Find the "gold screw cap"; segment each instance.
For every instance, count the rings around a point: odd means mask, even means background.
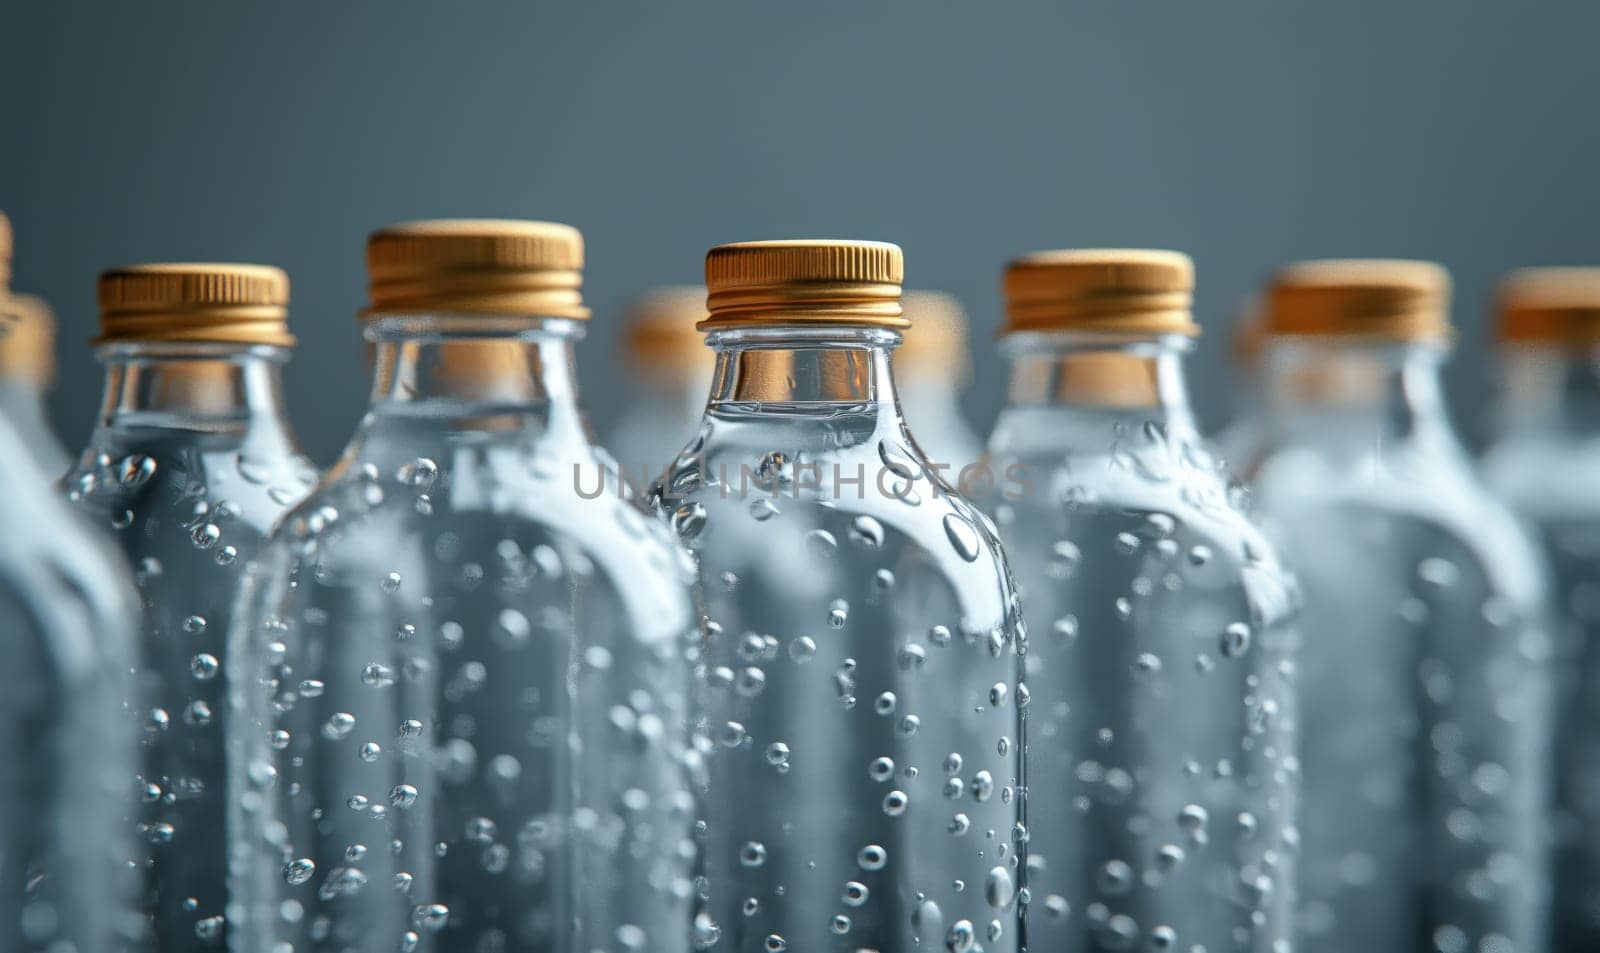
[[[1600,342],[1600,268],[1531,268],[1514,271],[1503,280],[1497,292],[1497,338],[1504,343],[1544,343],[1586,348]]]
[[[1344,336],[1409,341],[1446,341],[1451,335],[1448,313],[1451,280],[1443,266],[1427,261],[1341,259],[1295,263],[1280,270],[1269,283],[1263,323],[1267,336]]]
[[[737,243],[717,246],[708,251],[705,265],[708,317],[697,325],[702,331],[733,327],[788,324],[833,324],[866,325],[903,329],[910,324],[902,315],[900,296],[904,269],[901,248],[890,243],[863,241],[794,240]]]
[[[536,316],[587,319],[590,315],[581,294],[584,247],[581,232],[570,226],[550,222],[489,219],[454,219],[410,222],[387,227],[371,235],[366,246],[370,303],[364,314]]]
[[[968,318],[960,302],[951,295],[933,291],[906,291],[902,297],[903,310],[911,325],[904,333],[903,341],[895,356],[896,365],[903,369],[948,375],[963,383],[970,372],[970,358],[968,346]]]
[[[635,300],[629,307],[621,346],[628,358],[641,367],[664,366],[678,367],[695,366],[708,362],[711,355],[696,327],[708,318],[705,287],[676,286],[653,289]]]
[[[55,370],[54,342],[55,338],[55,317],[45,300],[30,295],[14,294],[6,295],[0,291],[0,376],[26,378],[47,386],[53,381]]]
[[[1076,331],[1140,336],[1174,334],[1194,336],[1200,331],[1191,314],[1194,269],[1192,259],[1177,251],[1130,249],[1076,249],[1038,252],[1013,261],[1006,269],[1004,280],[1007,318],[1003,333],[1034,331]]]
[[[127,342],[183,342],[291,346],[295,341],[286,328],[290,284],[287,275],[278,268],[254,264],[163,263],[134,265],[105,271],[99,278],[98,295],[101,314],[99,344]]]

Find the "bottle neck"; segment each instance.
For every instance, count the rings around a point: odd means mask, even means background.
[[[1580,438],[1600,436],[1600,347],[1584,350],[1556,346],[1518,345],[1503,351],[1500,363],[1500,389],[1497,426],[1502,437],[1540,436]]]
[[[1182,361],[1191,344],[1185,336],[1132,337],[1068,332],[1028,332],[1009,335],[1002,345],[1011,362],[1007,409],[1036,412],[1048,411],[1052,417],[1065,418],[1085,426],[1141,426],[1154,423],[1176,437],[1197,432],[1188,397]]]
[[[101,432],[144,428],[236,432],[275,431],[292,445],[282,398],[281,371],[289,356],[288,350],[277,346],[139,342],[104,345],[98,355],[106,370],[104,395],[98,425]]]
[[[897,331],[875,327],[855,326],[805,327],[781,326],[721,330],[708,334],[707,343],[717,354],[707,409],[715,413],[779,415],[838,411],[873,415],[884,420],[899,420],[890,354],[901,338]]]
[[[574,344],[583,336],[583,322],[562,318],[451,316],[383,316],[368,322],[367,337],[375,346],[370,422],[400,419],[441,424],[448,430],[499,433],[515,436],[560,436],[588,442],[578,403]]]
[[[1442,388],[1440,370],[1448,351],[1442,344],[1302,338],[1284,339],[1270,344],[1265,367],[1265,398],[1281,442],[1350,439],[1364,444],[1418,442],[1453,448],[1456,442]]]

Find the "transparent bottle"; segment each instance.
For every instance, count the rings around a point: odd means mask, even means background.
[[[1304,599],[1299,687],[1304,785],[1298,946],[1303,953],[1417,949],[1538,953],[1544,949],[1551,644],[1544,611],[1545,581],[1540,557],[1518,523],[1479,483],[1448,419],[1438,376],[1449,341],[1448,277],[1441,267],[1421,262],[1331,261],[1290,266],[1273,279],[1266,302],[1268,396],[1264,451],[1246,467],[1263,520],[1291,554]]]
[[[904,332],[902,344],[896,354],[898,396],[906,419],[913,427],[919,447],[933,463],[944,465],[943,474],[952,485],[958,483],[962,471],[979,462],[983,444],[966,419],[959,402],[971,374],[967,317],[959,301],[947,294],[930,291],[908,291],[903,296],[903,311],[910,325]]]
[[[369,411],[321,486],[289,517],[261,560],[246,623],[234,632],[235,657],[249,670],[231,755],[248,793],[237,800],[235,869],[247,907],[243,949],[377,952],[687,950],[692,886],[692,800],[684,771],[689,673],[683,652],[695,627],[686,560],[663,528],[600,479],[612,460],[590,441],[578,403],[573,351],[589,316],[581,298],[582,240],[576,229],[537,221],[451,220],[399,225],[377,232],[367,244],[372,306],[365,313],[367,337],[376,343],[376,372]]]
[[[127,794],[134,771],[135,731],[121,704],[132,659],[137,610],[125,568],[60,500],[4,413],[0,418],[0,571],[0,631],[9,670],[7,691],[0,698],[0,907],[0,949],[22,953],[129,950],[134,908],[126,866],[131,849]]]
[[[112,537],[133,568],[142,607],[137,679],[130,704],[143,731],[137,784],[130,783],[144,881],[145,947],[166,953],[214,947],[226,941],[229,910],[225,821],[231,799],[224,762],[225,701],[229,687],[226,639],[242,576],[274,523],[311,485],[315,472],[299,451],[283,412],[279,376],[294,341],[286,329],[287,279],[279,269],[255,265],[159,264],[107,271],[100,279],[101,331],[96,354],[107,370],[102,408],[86,450],[64,480],[69,500]]]
[[[695,948],[739,953],[926,949],[1004,953],[1022,948],[1018,903],[1024,847],[1020,758],[1026,692],[1020,681],[1022,631],[1008,572],[989,521],[931,472],[901,416],[889,357],[906,324],[899,309],[902,258],[897,246],[872,242],[796,241],[720,245],[707,255],[708,345],[718,353],[713,385],[700,429],[672,472],[652,489],[652,500],[696,559],[702,630],[697,655],[696,775],[700,782],[701,894],[693,931]]]
[[[698,425],[714,362],[712,353],[705,347],[695,325],[707,316],[704,287],[664,287],[647,293],[629,307],[620,349],[622,362],[630,373],[630,398],[626,408],[613,427],[607,445],[622,466],[625,477],[643,490],[668,468]]]
[[[1595,599],[1600,576],[1600,416],[1600,269],[1528,269],[1514,273],[1503,285],[1497,307],[1501,381],[1495,436],[1482,464],[1491,488],[1535,528],[1554,577],[1555,636],[1556,762],[1551,949],[1559,951],[1600,949],[1600,783],[1600,604]]]
[[[8,417],[14,431],[31,452],[45,474],[53,479],[66,471],[69,465],[69,455],[47,421],[44,396],[53,381],[55,368],[54,353],[55,322],[53,313],[44,301],[36,297],[12,292],[9,287],[12,235],[9,220],[0,213],[0,412]]]
[[[1031,698],[1028,748],[1030,947],[1043,950],[1288,951],[1291,947],[1297,787],[1293,693],[1293,589],[1271,546],[1235,505],[1228,480],[1201,442],[1187,401],[1182,362],[1197,328],[1190,314],[1193,264],[1178,252],[1076,249],[1028,255],[1006,270],[1007,317],[1003,347],[1012,360],[1010,395],[988,444],[998,485],[993,511],[1015,571],[1030,634],[1027,677]]]

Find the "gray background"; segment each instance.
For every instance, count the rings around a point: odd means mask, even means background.
[[[287,267],[295,283],[292,323],[303,344],[289,375],[289,405],[305,444],[323,461],[334,455],[361,412],[367,375],[354,311],[363,303],[362,238],[373,226],[415,217],[479,215],[546,218],[579,225],[588,237],[593,333],[582,348],[586,403],[602,424],[627,400],[611,361],[617,308],[645,286],[696,281],[704,248],[717,242],[782,236],[892,239],[906,248],[909,282],[955,292],[975,315],[979,368],[967,406],[980,425],[997,409],[1003,377],[992,343],[1002,262],[1027,249],[1080,245],[1174,247],[1195,255],[1204,338],[1192,371],[1197,401],[1212,423],[1230,410],[1226,332],[1236,305],[1275,263],[1303,256],[1425,256],[1447,263],[1457,276],[1463,348],[1449,380],[1460,410],[1475,430],[1488,369],[1481,350],[1484,299],[1496,275],[1513,265],[1600,262],[1600,228],[1596,228],[1600,7],[1591,3],[1397,3],[1392,0],[1023,3],[933,2],[243,3],[67,3],[6,1],[0,16],[0,201],[19,233],[15,287],[49,296],[62,315],[62,371],[53,411],[69,443],[84,439],[98,401],[99,375],[83,341],[93,333],[93,277],[111,263],[180,258],[262,261]]]

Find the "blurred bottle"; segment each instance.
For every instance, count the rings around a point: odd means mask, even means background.
[[[1516,272],[1502,285],[1498,306],[1501,383],[1496,436],[1484,459],[1485,474],[1496,492],[1536,527],[1555,576],[1557,705],[1557,767],[1552,950],[1600,950],[1600,713],[1600,553],[1600,383],[1600,269],[1532,269]]]
[[[1291,937],[1297,785],[1292,684],[1292,591],[1270,545],[1230,500],[1226,477],[1202,445],[1186,394],[1182,359],[1198,329],[1189,312],[1194,270],[1188,256],[1164,251],[1077,250],[1039,253],[1014,262],[1006,272],[1005,350],[1012,359],[1010,396],[989,443],[990,465],[1007,481],[994,512],[1015,570],[1030,631],[1027,678],[1032,700],[1028,749],[1030,947],[1044,950],[1288,951]]]
[[[631,305],[621,340],[621,358],[629,373],[629,405],[614,427],[608,446],[623,468],[626,477],[641,488],[647,487],[669,467],[698,425],[715,357],[704,345],[696,324],[707,317],[704,287],[671,287],[653,290]]]
[[[1448,419],[1438,376],[1449,342],[1448,275],[1436,264],[1399,261],[1330,261],[1290,266],[1272,281],[1263,318],[1268,338],[1265,450],[1246,469],[1256,488],[1259,511],[1290,553],[1304,596],[1299,687],[1304,785],[1301,831],[1300,950],[1304,953],[1418,949],[1538,953],[1544,949],[1546,807],[1549,769],[1550,642],[1543,605],[1545,582],[1538,554],[1517,523],[1478,483]]]
[[[7,413],[0,415],[0,622],[9,674],[0,702],[0,892],[0,949],[25,953],[126,950],[131,939],[132,905],[125,869],[131,852],[127,794],[134,771],[135,733],[121,705],[133,656],[136,603],[126,579],[126,570],[62,503]],[[0,288],[9,262],[10,232],[0,215]],[[0,346],[0,363],[9,349]]]
[[[14,432],[33,454],[42,471],[53,479],[66,471],[70,463],[69,456],[47,421],[44,396],[53,382],[55,369],[54,349],[55,327],[54,317],[46,302],[36,297],[11,292],[9,285],[13,240],[9,220],[0,212],[0,411],[10,419]]]
[[[232,734],[233,766],[248,787],[232,820],[245,913],[242,949],[442,953],[483,950],[582,953],[598,949],[684,951],[688,944],[692,801],[683,772],[688,676],[683,650],[695,628],[685,560],[662,528],[599,479],[611,458],[591,443],[578,403],[573,351],[590,315],[581,298],[582,240],[572,227],[540,222],[453,220],[399,225],[373,234],[367,249],[371,299],[365,333],[378,344],[372,404],[348,446],[314,495],[293,512],[264,555],[234,647],[253,689],[239,699],[253,720]]]
[[[254,265],[166,264],[133,266],[107,272],[100,278],[101,331],[96,354],[106,368],[105,398],[87,449],[65,479],[69,500],[110,532],[134,568],[144,611],[134,706],[144,729],[137,791],[139,832],[144,848],[146,947],[168,953],[224,943],[228,910],[224,825],[230,800],[224,763],[224,703],[231,689],[225,640],[242,574],[278,517],[309,488],[315,474],[301,455],[284,417],[279,374],[294,341],[286,329],[287,277],[275,268]]]
[[[889,355],[901,332],[901,250],[884,243],[811,241],[735,244],[713,248],[707,257],[708,343],[717,353],[717,369],[700,431],[651,497],[697,560],[702,619],[696,751],[703,784],[699,818],[704,886],[694,925],[695,946],[735,953],[873,949],[1007,952],[1019,949],[1018,896],[1022,847],[1020,754],[1025,693],[1019,681],[1022,633],[1008,574],[989,522],[942,481],[931,478],[900,413]]]
[[[981,441],[966,421],[959,400],[971,376],[967,316],[956,298],[940,292],[912,291],[903,294],[903,309],[910,326],[905,330],[900,348],[894,354],[895,374],[902,411],[913,428],[918,445],[933,463],[948,465],[943,473],[947,481],[955,485],[963,469],[979,461]]]

